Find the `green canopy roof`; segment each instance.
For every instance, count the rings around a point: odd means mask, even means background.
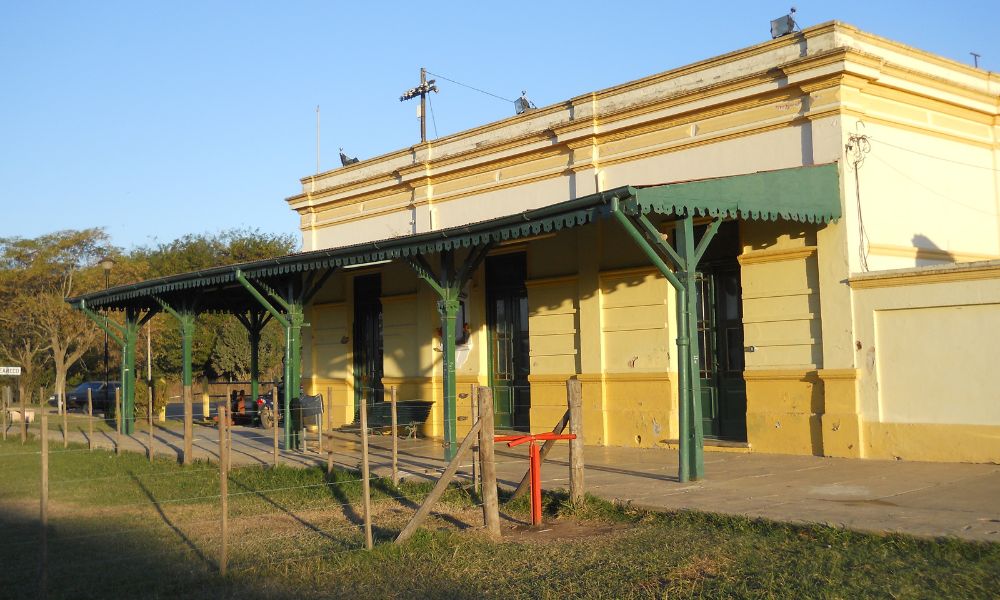
[[[416,256],[522,238],[587,224],[609,216],[611,199],[616,197],[630,211],[668,215],[696,214],[756,220],[782,219],[801,222],[824,223],[838,219],[841,215],[838,166],[828,164],[652,186],[626,186],[512,215],[458,227],[348,246],[293,254],[271,259],[228,265],[120,286],[70,299],[69,303],[78,306],[83,302],[90,308],[122,309],[141,300],[146,306],[157,296],[165,294],[177,295],[189,290],[224,293],[226,288],[237,288],[236,273],[240,270],[246,277],[266,279],[306,272]]]

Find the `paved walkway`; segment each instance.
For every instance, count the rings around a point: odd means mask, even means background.
[[[767,518],[784,521],[822,523],[869,531],[895,531],[924,536],[952,536],[1000,543],[1000,464],[952,464],[842,459],[802,456],[706,452],[706,479],[682,484],[676,479],[677,453],[671,450],[586,447],[586,489],[595,495],[656,509],[690,509]],[[400,440],[399,464],[404,477],[432,479],[443,469],[442,448],[433,439]],[[233,427],[233,464],[270,464],[273,459],[271,432],[255,428]],[[497,474],[502,485],[515,486],[527,467],[526,447],[511,449],[497,445]],[[325,444],[337,465],[357,468],[360,462],[360,437],[355,433],[336,433]],[[567,444],[558,442],[543,467],[543,486],[552,489],[567,486]],[[214,427],[195,426],[195,458],[217,460],[218,434]],[[156,428],[154,449],[158,456],[178,456],[183,443],[179,428]],[[391,457],[389,437],[374,435],[370,438],[372,468],[378,475],[388,475]],[[326,453],[281,452],[281,462],[293,465],[326,464]],[[123,441],[123,449],[145,453],[148,438],[145,431]],[[97,433],[94,440],[98,447],[113,448],[113,434]],[[71,432],[72,441],[86,442],[83,432]],[[58,432],[50,438],[55,445],[62,441]],[[466,476],[471,472],[471,459],[462,473]]]

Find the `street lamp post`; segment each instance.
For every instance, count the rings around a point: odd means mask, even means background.
[[[108,344],[107,321],[107,316],[105,316],[104,355],[104,377],[105,413],[110,405],[109,389],[109,355]],[[110,272],[116,262],[111,257],[105,257],[100,261],[100,265],[104,271],[105,277],[105,290],[109,289],[109,280]]]

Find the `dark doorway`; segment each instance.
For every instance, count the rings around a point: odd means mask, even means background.
[[[745,366],[740,265],[737,260],[740,249],[737,222],[725,222],[710,245],[698,268],[698,294],[699,368],[700,372],[703,427],[705,437],[746,442],[746,386],[743,374]]]
[[[369,407],[384,400],[383,373],[383,328],[382,307],[380,302],[381,290],[381,277],[379,274],[355,277],[354,281],[354,318],[353,337],[355,396],[355,418],[359,415],[358,409],[364,401]]]
[[[527,296],[525,284],[526,274],[526,257],[524,252],[488,257],[486,261],[486,285],[489,344],[490,385],[493,391],[495,407],[495,426],[527,431],[529,427],[530,399],[530,386],[528,380],[530,369]]]

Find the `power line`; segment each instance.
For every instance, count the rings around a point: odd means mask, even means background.
[[[913,177],[876,155],[872,155],[876,160],[906,179],[921,188],[944,200],[974,211],[989,215],[996,215],[996,211],[990,211],[964,203],[938,191],[915,179]]]
[[[433,103],[429,94],[427,99],[429,106],[432,119],[432,123],[434,130],[434,136],[436,140],[439,136],[438,131],[436,124],[436,119],[433,107]]]
[[[515,101],[504,97],[475,87],[455,80],[439,74],[428,72],[428,74],[450,82],[455,84],[504,101],[512,103]]]
[[[929,158],[969,167],[995,172],[1000,172],[1000,169],[982,165],[973,164],[937,155],[934,155],[891,143],[872,136],[867,136],[869,139],[890,147]]]

